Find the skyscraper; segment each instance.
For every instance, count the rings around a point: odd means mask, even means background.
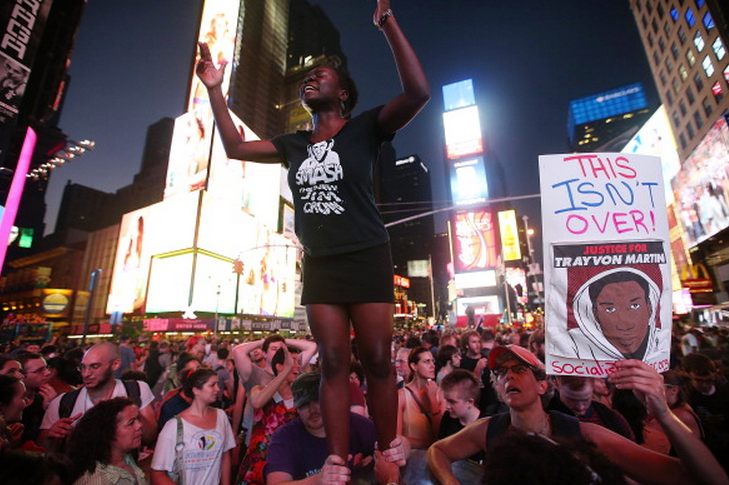
[[[729,57],[727,53],[727,15],[726,6],[722,11],[719,0],[631,0],[630,4],[649,62],[661,100],[667,109],[672,128],[678,143],[679,157],[683,162],[692,153],[714,124],[729,108]]]

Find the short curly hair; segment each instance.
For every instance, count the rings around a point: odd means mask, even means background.
[[[97,404],[82,416],[72,434],[69,443],[69,456],[72,461],[72,470],[75,477],[79,479],[85,472],[94,473],[97,462],[108,463],[111,457],[111,445],[116,437],[117,417],[125,408],[135,405],[129,397],[117,397]]]

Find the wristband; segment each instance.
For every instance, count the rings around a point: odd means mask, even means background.
[[[392,10],[391,9],[387,9],[380,17],[376,23],[375,25],[376,25],[381,31],[387,21],[393,14]]]

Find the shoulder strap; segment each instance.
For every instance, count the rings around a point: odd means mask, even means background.
[[[510,414],[507,412],[496,414],[490,417],[486,435],[486,444],[487,450],[491,448],[496,440],[505,434],[510,425]]]
[[[410,393],[418,407],[420,411],[426,418],[431,425],[432,426],[431,412],[426,410],[424,406],[413,390],[406,385],[405,387]]]
[[[581,436],[580,422],[579,419],[573,416],[570,416],[557,411],[549,411],[551,419],[552,429],[553,435],[562,437],[573,436]]]
[[[76,401],[82,388],[79,388],[65,393],[61,398],[59,404],[59,418],[66,418],[70,416]]]
[[[122,382],[125,388],[127,396],[134,401],[137,406],[141,408],[141,394],[139,382],[135,380],[123,380]]]

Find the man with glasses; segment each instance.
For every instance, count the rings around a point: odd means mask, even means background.
[[[142,381],[126,382],[114,378],[114,372],[120,365],[119,351],[117,346],[109,342],[102,342],[92,346],[85,354],[79,367],[83,381],[83,388],[63,394],[51,402],[43,418],[38,443],[50,450],[57,450],[73,428],[75,422],[90,409],[100,402],[117,397],[135,397],[131,393],[138,391],[139,408],[143,426],[142,433],[144,443],[152,444],[156,438],[157,428],[154,411],[151,405],[154,397],[147,383]],[[71,393],[77,393],[71,404],[63,397]]]
[[[24,410],[22,418],[24,429],[22,442],[35,441],[38,435],[45,410],[57,394],[50,384],[51,373],[44,358],[38,353],[26,352],[19,352],[18,359],[22,373],[22,379],[26,388],[25,400],[28,404]]]
[[[649,413],[655,417],[670,440],[680,458],[675,458],[653,452],[607,429],[592,423],[580,423],[576,418],[553,411],[547,414],[542,405],[542,398],[548,387],[544,366],[539,359],[525,348],[511,345],[494,348],[489,357],[489,365],[496,378],[496,388],[501,398],[509,408],[509,412],[492,416],[471,424],[458,433],[435,443],[429,449],[428,464],[436,478],[442,485],[455,485],[460,483],[450,468],[453,463],[481,451],[487,454],[501,435],[531,433],[551,438],[579,436],[593,443],[599,451],[610,459],[629,477],[641,483],[676,484],[706,483],[727,484],[729,479],[701,440],[687,429],[671,411],[666,403],[662,377],[647,364],[636,360],[617,361],[609,379],[619,389],[631,389],[639,400],[645,404]],[[522,466],[516,459],[513,466]]]

